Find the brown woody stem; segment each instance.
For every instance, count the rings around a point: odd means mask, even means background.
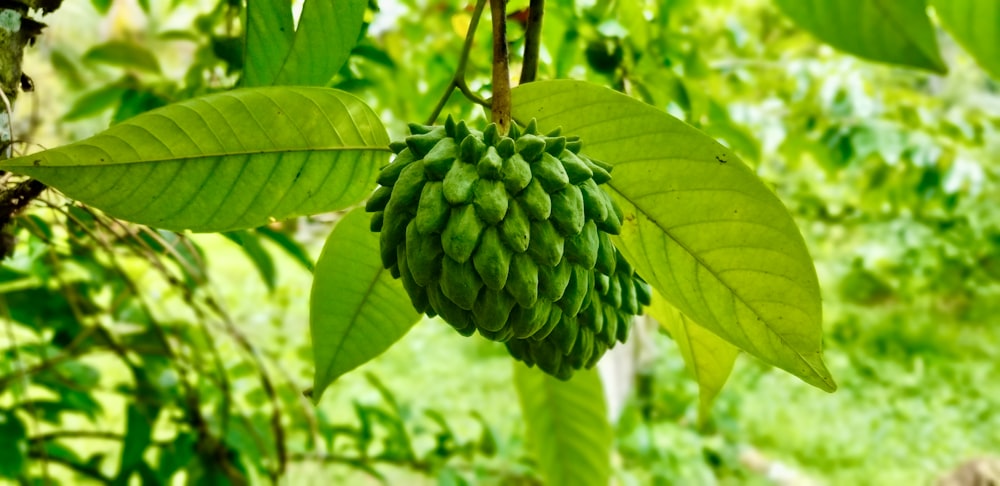
[[[541,40],[541,32],[545,0],[530,0],[528,19],[526,27],[524,51],[523,58],[523,64],[519,84],[525,84],[533,81],[536,79],[539,60],[539,56]]]
[[[506,34],[506,0],[490,0],[492,17],[493,33],[493,57],[492,90],[493,94],[491,106],[492,121],[496,123],[501,134],[507,134],[511,120],[511,94],[509,70],[508,50]]]

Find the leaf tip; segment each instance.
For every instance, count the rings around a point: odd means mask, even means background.
[[[838,387],[832,375],[823,361],[821,353],[817,353],[810,359],[805,359],[810,368],[810,373],[798,375],[803,381],[824,391],[830,393],[835,392]]]

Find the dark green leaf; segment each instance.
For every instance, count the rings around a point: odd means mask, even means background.
[[[84,141],[1,162],[4,169],[32,176],[73,198],[119,218],[166,229],[202,231],[223,231],[261,226],[271,220],[341,209],[361,201],[373,186],[378,168],[388,160],[388,137],[379,119],[366,104],[349,94],[326,88],[258,88],[238,90],[192,99],[139,115]]]
[[[822,41],[852,54],[872,60],[927,69],[939,73],[948,72],[940,56],[934,28],[926,14],[926,0],[776,0],[779,7],[800,26],[813,34]]]
[[[316,370],[314,381],[313,399],[317,401],[327,386],[338,377],[377,356],[404,335],[419,318],[401,284],[382,268],[377,234],[370,232],[368,215],[362,209],[355,209],[340,220],[330,235],[316,265],[310,303],[310,325]]]
[[[120,103],[122,96],[127,89],[119,85],[108,85],[89,92],[84,94],[74,103],[70,109],[63,117],[64,120],[71,121],[94,116]]]
[[[145,89],[128,89],[123,92],[119,106],[112,118],[112,124],[116,124],[140,114],[166,105],[169,102],[161,96]]]
[[[26,436],[27,432],[23,423],[14,412],[6,410],[0,410],[0,477],[16,479],[25,471],[27,459],[28,445]]]
[[[244,65],[243,50],[243,42],[241,38],[235,37],[231,37],[213,36],[211,40],[211,46],[213,54],[218,58],[225,62],[227,67],[226,74],[231,74],[242,70]]]
[[[614,433],[608,421],[601,381],[595,369],[577,371],[570,381],[561,381],[538,370],[515,363],[514,378],[527,431],[527,437],[546,485],[603,486],[609,484],[611,472],[611,450]]]
[[[91,3],[98,12],[105,15],[108,11],[113,0],[91,0]]]
[[[304,247],[290,236],[282,232],[263,225],[256,230],[260,235],[269,239],[281,248],[298,263],[311,272],[314,270],[314,263],[312,258]]]
[[[83,55],[84,62],[107,64],[130,69],[135,69],[155,73],[160,73],[160,67],[155,55],[146,48],[134,43],[123,41],[110,41],[92,48]]]
[[[126,433],[123,445],[118,480],[124,482],[138,466],[142,461],[145,450],[151,444],[152,424],[156,417],[149,417],[137,404],[129,404],[127,408],[126,421]]]
[[[197,445],[197,439],[193,434],[189,433],[180,434],[179,436],[168,444],[160,448],[159,461],[157,471],[160,476],[161,483],[166,484],[171,484],[169,480],[175,472],[188,466],[195,454]]]
[[[779,200],[748,166],[710,137],[655,108],[613,91],[580,81],[549,81],[526,84],[513,90],[514,116],[525,122],[533,116],[546,131],[561,125],[564,133],[581,136],[585,153],[615,166],[608,188],[624,212],[622,233],[615,241],[636,270],[669,302],[691,320],[742,349],[828,392],[836,387],[822,360],[822,312],[818,281],[809,252],[791,216]]]
[[[229,232],[222,234],[227,238],[241,246],[242,250],[255,266],[262,279],[270,291],[274,291],[276,284],[276,275],[274,262],[271,256],[263,246],[260,241],[257,235],[246,230],[242,230],[235,232]]]
[[[284,85],[300,85],[323,86],[327,85],[347,59],[360,34],[365,10],[368,4],[368,0],[305,0],[302,12],[292,47],[276,79],[275,84]]]

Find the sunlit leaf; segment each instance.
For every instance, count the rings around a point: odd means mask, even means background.
[[[955,39],[970,52],[979,64],[984,69],[996,80],[1000,80],[1000,3],[995,0],[931,0],[931,4],[941,21]]]
[[[666,329],[677,344],[685,363],[699,385],[699,416],[704,422],[710,414],[712,402],[721,390],[729,376],[739,352],[738,348],[702,327],[694,323],[666,301],[658,293],[654,293],[651,306],[647,308],[647,313]]]
[[[935,35],[935,30],[926,13],[926,0],[776,0],[777,5],[795,22],[824,42],[849,53],[872,60],[921,68],[945,74],[947,68],[941,58]]]
[[[534,117],[545,131],[561,125],[564,133],[581,136],[584,153],[614,165],[613,179],[606,185],[624,212],[623,234],[615,241],[638,272],[684,315],[738,347],[827,391],[836,387],[822,360],[821,301],[816,273],[801,234],[783,204],[745,164],[710,137],[659,110],[611,90],[578,81],[549,81],[527,84],[514,89],[514,116],[524,122]]]
[[[369,217],[362,209],[355,209],[340,220],[328,238],[316,265],[310,300],[310,325],[316,370],[313,391],[314,400],[318,400],[325,388],[338,377],[381,354],[405,334],[419,318],[400,282],[383,269],[378,249],[378,235],[369,231]]]
[[[614,435],[608,419],[601,381],[595,369],[577,371],[570,381],[561,381],[538,370],[515,362],[514,378],[520,401],[523,418],[527,428],[527,439],[533,450],[540,471],[547,485],[605,486],[609,483],[611,470],[611,448]]]
[[[368,106],[350,94],[326,88],[253,88],[211,95],[174,104],[139,115],[83,141],[2,162],[2,169],[32,176],[72,197],[118,218],[173,230],[222,231],[260,226],[273,219],[338,210],[361,201],[375,184],[376,170],[388,160],[388,137],[380,121]]]
[[[247,21],[244,52],[244,67],[242,85],[246,87],[263,86],[270,85],[274,80],[291,48],[295,33],[291,5],[288,0],[248,0],[246,9]]]
[[[368,4],[368,0],[306,0],[290,52],[284,62],[274,84],[283,85],[326,85],[342,66],[357,42],[363,23],[365,10]]]

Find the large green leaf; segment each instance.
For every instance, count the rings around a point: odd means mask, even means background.
[[[733,368],[739,349],[711,332],[694,323],[659,295],[655,293],[646,312],[668,331],[677,344],[681,354],[688,368],[695,378],[699,386],[699,417],[703,422],[709,417],[712,402],[721,390]]]
[[[995,79],[1000,80],[1000,2],[993,0],[931,0],[931,4],[943,24],[949,31],[973,56],[980,65]]]
[[[513,90],[514,116],[522,122],[534,117],[545,130],[561,126],[565,133],[581,136],[584,152],[615,166],[608,188],[625,213],[622,232],[616,243],[636,269],[666,300],[694,322],[760,359],[786,370],[821,389],[832,391],[836,387],[822,361],[822,313],[818,282],[809,252],[789,212],[748,166],[710,137],[657,109],[614,91],[579,81],[550,81],[526,84]]]
[[[196,98],[142,114],[83,141],[0,163],[0,168],[32,176],[74,198],[119,218],[171,230],[220,231],[256,227],[275,219],[338,210],[363,200],[375,183],[376,170],[388,161],[388,137],[379,119],[369,107],[350,94],[328,88],[251,88]]]
[[[241,82],[244,87],[265,86],[271,84],[277,76],[292,46],[295,30],[291,4],[288,0],[247,0],[246,14],[247,18],[247,27],[245,32],[244,63],[243,78]]]
[[[775,0],[779,7],[800,26],[813,34],[822,41],[847,52],[865,58],[883,62],[923,68],[943,74],[947,69],[940,56],[934,29],[926,13],[926,0]]]
[[[547,485],[606,486],[609,482],[611,470],[611,448],[614,435],[606,414],[606,407],[601,381],[595,369],[577,371],[570,381],[561,381],[537,370],[515,362],[514,378],[527,430],[527,438],[534,452],[538,465]]]
[[[316,370],[313,391],[314,400],[318,400],[325,388],[338,377],[377,356],[408,332],[420,316],[413,308],[400,282],[383,269],[378,249],[379,243],[378,235],[369,231],[369,216],[361,209],[355,209],[338,222],[328,239],[316,264],[310,302],[310,325]]]
[[[358,40],[363,23],[365,10],[368,4],[368,0],[306,0],[302,12],[291,50],[285,60],[275,82],[280,85],[326,85],[341,68]]]

